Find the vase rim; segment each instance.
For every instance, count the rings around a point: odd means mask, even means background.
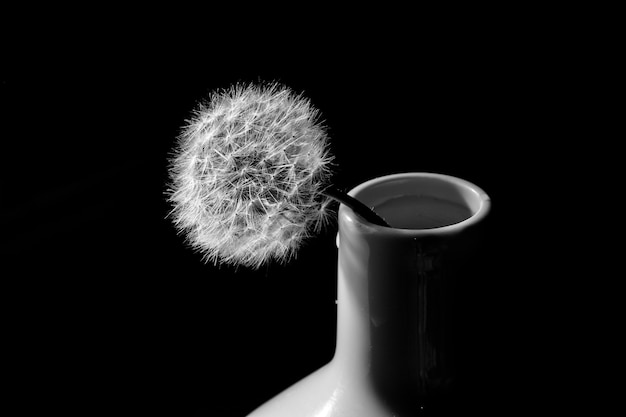
[[[377,177],[364,182],[351,189],[348,194],[353,197],[359,199],[359,194],[375,186],[394,181],[400,180],[423,179],[430,179],[442,181],[467,192],[471,193],[478,203],[477,209],[472,211],[471,216],[459,222],[452,224],[433,228],[415,229],[406,229],[382,226],[372,223],[361,217],[354,215],[354,212],[347,206],[341,205],[340,211],[345,210],[344,213],[349,213],[349,220],[353,220],[373,229],[378,233],[420,237],[426,235],[445,234],[453,232],[458,232],[481,221],[487,215],[491,208],[491,200],[487,193],[480,187],[466,180],[451,175],[428,172],[403,172]]]

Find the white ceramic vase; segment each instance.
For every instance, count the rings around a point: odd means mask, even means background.
[[[366,221],[343,204],[339,208],[338,259],[338,307],[337,342],[335,354],[331,362],[287,389],[252,412],[249,417],[409,417],[427,413],[430,408],[445,407],[446,394],[454,385],[454,346],[448,327],[451,305],[450,289],[463,273],[463,259],[470,255],[482,230],[481,226],[490,209],[490,199],[484,191],[474,184],[452,176],[428,173],[402,173],[372,179],[352,189],[349,194],[373,209],[390,224],[391,228],[379,226]]]

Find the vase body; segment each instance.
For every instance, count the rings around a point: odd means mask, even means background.
[[[454,388],[455,376],[454,300],[452,296],[456,280],[463,278],[463,262],[472,252],[481,234],[483,221],[490,210],[490,200],[486,193],[475,185],[461,179],[445,175],[425,173],[403,173],[372,179],[352,189],[349,194],[373,209],[390,224],[390,228],[372,224],[342,204],[339,210],[338,257],[337,346],[331,362],[284,391],[251,413],[249,417],[409,417],[426,414],[445,404]]]

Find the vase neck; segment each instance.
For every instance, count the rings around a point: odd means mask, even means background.
[[[452,302],[452,276],[446,275],[444,262],[450,237],[421,239],[391,238],[365,233],[356,233],[349,226],[339,230],[337,341],[335,359],[347,377],[365,377],[372,384],[394,392],[409,392],[423,396],[432,395],[450,383],[453,375],[452,356],[450,351],[448,318]]]
[[[481,225],[490,208],[490,199],[479,187],[460,179],[439,174],[409,173],[388,176],[366,182],[352,190],[350,194],[375,210],[386,208],[385,220],[393,226],[389,228],[370,223],[342,204],[339,209],[338,262],[338,321],[335,365],[346,379],[344,386],[353,382],[348,380],[353,377],[364,380],[390,403],[415,405],[415,398],[431,400],[450,390],[457,365],[457,311],[454,307],[455,287],[464,280],[459,275],[467,258],[472,253],[482,229]]]

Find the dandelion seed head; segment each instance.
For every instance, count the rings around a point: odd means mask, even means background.
[[[256,85],[237,85],[225,90],[214,92],[208,101],[197,108],[181,132],[169,168],[170,180],[168,198],[173,207],[170,214],[177,229],[184,234],[192,247],[204,254],[205,261],[258,268],[271,259],[285,262],[293,256],[304,239],[321,230],[328,220],[330,199],[322,193],[330,180],[332,159],[328,151],[328,138],[326,130],[319,120],[319,113],[306,98],[277,83]]]

